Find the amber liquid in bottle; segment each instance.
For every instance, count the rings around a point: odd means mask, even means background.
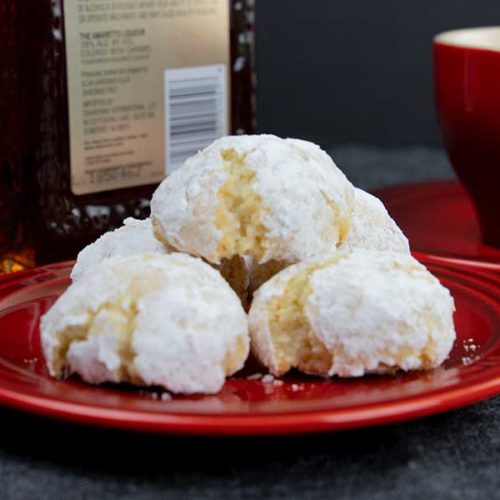
[[[21,0],[5,0],[0,7],[0,62],[2,73],[0,89],[1,134],[0,211],[0,257],[2,264],[1,272],[15,271],[32,264],[41,264],[74,258],[79,251],[106,231],[119,226],[126,217],[143,218],[149,216],[149,200],[157,184],[152,184],[79,195],[74,194],[71,187],[68,87],[63,0],[38,0],[32,3]],[[253,59],[253,1],[230,0],[230,31],[231,133],[253,133],[255,129],[255,81]]]
[[[24,222],[26,218],[25,207],[27,198],[24,166],[22,162],[22,152],[26,147],[25,138],[20,133],[24,125],[20,111],[21,104],[19,86],[19,73],[18,69],[19,49],[16,21],[17,17],[16,6],[13,2],[0,2],[0,72],[0,206],[0,275],[11,272],[19,271],[33,264],[33,251],[26,230]]]

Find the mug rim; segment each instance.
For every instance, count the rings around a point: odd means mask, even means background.
[[[433,43],[438,44],[467,49],[492,50],[490,51],[500,52],[500,24],[493,26],[489,26],[457,29],[441,32],[434,36]]]

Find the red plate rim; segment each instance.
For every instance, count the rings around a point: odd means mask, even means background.
[[[161,414],[138,410],[113,409],[62,401],[13,391],[2,385],[0,376],[0,404],[37,414],[74,422],[122,429],[175,434],[217,436],[225,435],[234,436],[296,434],[340,430],[398,422],[447,411],[474,403],[486,398],[500,394],[500,365],[496,373],[480,377],[464,387],[441,388],[419,395],[413,395],[393,401],[375,402],[353,408],[343,408],[293,411],[286,413],[233,414],[227,415],[205,413],[201,414],[171,413]],[[425,256],[419,256],[425,263],[429,263],[467,283],[474,282],[500,290],[500,277],[493,273],[481,273],[465,270],[454,266],[437,264],[431,259],[426,262]],[[40,267],[0,279],[0,292],[11,287],[18,277],[20,282],[30,282],[34,276],[42,277],[55,272],[67,273],[71,263],[67,262]],[[0,365],[0,373],[9,371],[7,367]]]
[[[412,203],[424,200],[438,199],[459,194],[468,198],[464,189],[458,181],[449,179],[445,180],[434,180],[419,182],[414,182],[390,186],[376,190],[373,194],[381,199],[388,210],[397,221],[397,211],[399,207],[405,207]],[[500,273],[500,262],[493,261],[488,255],[453,255],[453,251],[443,254],[437,248],[418,248],[418,250],[412,249],[412,253],[419,259],[423,258],[433,262],[453,265],[481,270],[488,270],[493,272]],[[418,238],[412,237],[412,243],[418,245]],[[408,231],[403,222],[399,221],[402,229]],[[487,248],[491,251],[492,247]],[[500,256],[500,248],[498,252]]]

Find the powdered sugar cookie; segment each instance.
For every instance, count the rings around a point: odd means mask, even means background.
[[[306,262],[289,267],[264,284],[255,295],[249,317],[253,353],[275,375],[282,375],[294,367],[306,373],[330,376],[355,377],[370,373],[392,372],[398,369],[406,370],[427,369],[440,365],[450,353],[455,337],[453,319],[454,303],[449,291],[422,265],[409,255],[395,252],[379,252],[360,249],[352,252],[339,252],[325,261]]]
[[[236,256],[250,256],[259,264],[274,260],[290,264],[325,253],[342,242],[348,232],[353,202],[353,187],[327,154],[314,144],[302,140],[284,139],[269,135],[255,136],[233,136],[220,139],[185,162],[183,166],[164,180],[154,194],[151,205],[153,226],[157,237],[176,250],[189,253],[216,264]]]
[[[147,253],[124,257],[113,257],[103,262],[84,275],[66,290],[41,320],[41,338],[47,365],[52,376],[77,373],[87,382],[95,384],[103,382],[128,382],[133,384],[160,386],[174,393],[215,393],[221,388],[226,377],[241,369],[247,357],[249,348],[247,320],[238,298],[218,272],[199,259],[176,253],[168,255]]]

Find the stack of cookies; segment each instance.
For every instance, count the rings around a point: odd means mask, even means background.
[[[143,221],[127,219],[122,227],[106,234],[80,252],[72,273],[73,283],[42,319],[42,341],[49,370],[55,376],[76,373],[89,383],[114,382],[159,386],[176,393],[216,393],[226,378],[242,368],[250,350],[273,375],[280,376],[292,369],[319,376],[359,377],[366,374],[435,368],[447,358],[455,338],[453,322],[454,303],[447,289],[410,255],[408,241],[377,198],[353,186],[325,152],[310,142],[267,135],[223,137],[187,161],[158,187],[151,200],[151,218]]]

